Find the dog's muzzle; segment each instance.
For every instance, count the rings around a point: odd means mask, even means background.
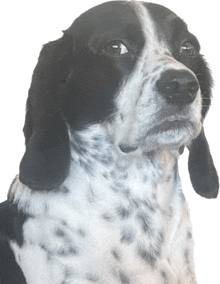
[[[169,69],[163,72],[162,72],[159,78],[155,83],[155,88],[159,96],[160,96],[164,99],[166,104],[172,109],[176,109],[175,112],[184,108],[193,103],[197,96],[200,87],[196,77],[190,70],[181,70]],[[155,127],[153,127],[151,131],[147,134],[155,135],[153,134],[162,133],[171,130],[175,130],[191,126],[190,121],[178,118],[178,113],[176,113],[177,117],[176,119],[169,119],[170,113],[167,113],[167,117],[165,116],[163,122]],[[139,146],[135,143],[129,144],[125,142],[118,145],[122,153],[128,154],[137,150]],[[171,116],[175,116],[174,112]]]

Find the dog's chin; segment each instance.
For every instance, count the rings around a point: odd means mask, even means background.
[[[177,150],[181,147],[190,145],[191,141],[196,138],[199,134],[201,130],[201,122],[195,123],[188,121],[173,121],[171,122],[163,122],[152,128],[148,132],[142,133],[142,137],[139,137],[138,142],[133,143],[129,144],[124,144],[118,145],[121,151],[126,154],[136,154],[140,153],[147,152],[159,149],[163,149],[169,151]]]

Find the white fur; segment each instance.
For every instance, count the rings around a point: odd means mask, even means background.
[[[115,99],[116,111],[113,122],[106,121],[102,124],[91,125],[86,129],[76,132],[69,131],[72,159],[69,175],[61,187],[49,192],[33,191],[21,183],[17,177],[9,193],[9,198],[24,212],[31,216],[23,225],[24,246],[20,247],[14,242],[10,243],[17,261],[24,273],[28,284],[58,284],[62,283],[87,284],[94,282],[102,284],[134,283],[139,284],[178,283],[195,283],[193,256],[193,244],[187,204],[182,193],[180,181],[177,170],[178,148],[197,136],[201,128],[201,95],[199,90],[194,102],[180,112],[165,116],[169,111],[164,99],[155,91],[155,84],[161,72],[167,69],[188,70],[186,67],[172,58],[165,43],[158,42],[154,25],[146,9],[139,3],[130,3],[134,7],[142,25],[147,43],[133,73],[122,85]],[[150,135],[152,129],[164,121],[173,121],[178,119],[189,121],[188,126],[181,129]],[[119,149],[120,142],[138,146],[137,150],[129,154],[122,153]],[[165,56],[167,62],[153,73],[153,69],[159,65],[158,59]]]
[[[190,267],[193,269],[192,252],[194,243],[186,238],[187,232],[191,227],[187,214],[187,207],[182,194],[179,178],[175,179],[173,168],[178,157],[177,152],[156,151],[152,157],[146,154],[141,157],[121,155],[117,150],[113,150],[104,125],[94,125],[85,130],[77,133],[77,143],[73,133],[70,138],[74,146],[72,152],[73,162],[67,179],[57,192],[40,193],[32,192],[16,179],[9,195],[25,213],[33,215],[35,218],[29,218],[23,226],[24,246],[20,248],[15,242],[11,244],[18,262],[25,274],[29,284],[40,284],[40,278],[43,284],[60,284],[64,277],[65,271],[69,271],[68,282],[74,284],[78,283],[89,284],[88,275],[99,278],[99,283],[117,284],[124,273],[134,283],[144,284],[148,278],[148,284],[161,282],[161,271],[166,271],[167,276],[175,283],[180,279],[189,280],[181,283],[194,283],[193,271],[189,272],[183,256],[185,247],[190,249]],[[157,262],[157,273],[140,257],[138,251],[145,250],[150,251],[156,247],[161,231],[164,239],[161,251],[163,261]],[[87,142],[86,147],[87,151],[83,162],[91,161],[94,169],[92,173],[83,167],[80,161],[83,156],[77,152],[85,140]],[[152,231],[143,233],[143,227],[138,217],[146,215],[150,217],[150,226]],[[121,242],[121,233],[126,230],[132,232],[134,240],[130,244]],[[128,217],[123,219],[118,213],[119,208],[125,208],[130,212]],[[109,155],[110,152],[111,158],[109,164],[104,165],[101,158]],[[115,250],[119,252],[121,261],[115,260],[111,254]],[[60,237],[55,234],[56,230],[64,232],[65,237]],[[94,143],[96,143],[99,136],[101,148],[94,148]],[[62,187],[69,188],[69,193],[62,193]],[[74,248],[78,254],[67,253]],[[60,256],[58,252],[65,252],[65,256]],[[80,235],[80,231],[84,232],[85,236]],[[181,245],[179,246],[180,239],[183,239]],[[151,207],[155,210],[153,215]],[[97,154],[102,155],[97,159]]]

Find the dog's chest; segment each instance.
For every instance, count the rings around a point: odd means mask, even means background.
[[[22,268],[30,284],[47,283],[101,283],[145,283],[146,278],[157,265],[157,261],[165,253],[164,248],[168,237],[165,232],[165,227],[170,221],[170,208],[168,204],[175,183],[174,160],[169,159],[168,170],[164,167],[164,162],[150,159],[146,159],[130,163],[97,163],[95,172],[88,174],[85,163],[79,167],[72,167],[68,178],[58,192],[45,194],[43,202],[39,203],[32,201],[32,210],[38,211],[37,217],[28,219],[23,227],[24,245],[20,250],[15,244],[13,246],[18,262]],[[162,275],[158,274],[158,281]],[[72,176],[77,177],[72,180]],[[97,170],[100,174],[96,175]]]

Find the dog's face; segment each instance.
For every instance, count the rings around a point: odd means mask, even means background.
[[[185,24],[180,18],[166,8],[152,4],[145,4],[138,2],[122,2],[118,1],[103,4],[90,10],[77,19],[71,27],[65,33],[72,38],[73,50],[72,67],[62,95],[66,98],[65,111],[68,121],[73,127],[84,127],[90,123],[105,122],[114,142],[115,147],[126,153],[131,152],[138,148],[150,150],[160,147],[177,148],[188,143],[201,132],[201,118],[202,98],[201,93],[205,93],[200,83],[204,80],[211,84],[205,64],[199,52],[199,44],[195,36],[189,33]],[[204,73],[198,70],[199,65],[203,67]]]
[[[102,4],[87,11],[74,21],[70,28],[65,31],[63,37],[45,45],[41,52],[38,63],[35,69],[28,98],[26,120],[24,130],[26,141],[26,151],[20,166],[20,180],[34,189],[52,189],[60,185],[65,179],[68,173],[70,162],[70,148],[68,130],[68,125],[74,131],[84,129],[93,124],[101,124],[112,143],[113,149],[122,155],[139,154],[159,148],[177,150],[183,146],[190,146],[189,166],[192,183],[196,191],[203,196],[210,197],[217,196],[218,178],[212,160],[202,126],[202,122],[210,105],[212,79],[206,63],[200,53],[200,47],[197,38],[189,32],[185,23],[176,15],[166,8],[159,5],[135,1],[115,1]],[[210,188],[210,179],[215,181]]]

